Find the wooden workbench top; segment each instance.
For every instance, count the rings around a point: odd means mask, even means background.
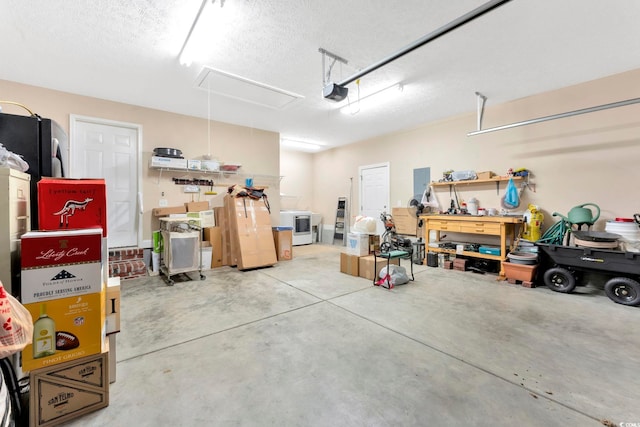
[[[460,221],[475,222],[508,223],[522,223],[524,219],[520,216],[505,216],[469,215],[427,214],[425,215],[420,215],[420,218],[427,220],[437,220]]]

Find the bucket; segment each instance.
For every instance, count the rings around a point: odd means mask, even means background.
[[[635,222],[619,221],[607,221],[605,228],[606,233],[607,232],[618,234],[622,237],[619,240],[621,249],[628,252],[640,252],[640,227]]]
[[[607,221],[605,228],[605,231],[608,232],[622,235],[623,237],[631,239],[636,239],[640,240],[640,227],[635,222],[617,221]]]

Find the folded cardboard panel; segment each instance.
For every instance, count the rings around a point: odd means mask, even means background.
[[[397,234],[407,235],[411,235],[415,236],[417,232],[417,225],[418,223],[416,215],[414,213],[415,211],[411,208],[407,208],[394,207],[392,210],[392,214]]]
[[[230,265],[229,262],[231,249],[230,248],[230,232],[226,205],[221,207],[214,207],[214,215],[217,226],[220,230],[222,244],[221,255],[221,259],[222,265]]]
[[[235,223],[233,210],[234,198],[228,195],[224,199],[224,216],[226,220],[225,235],[227,239],[226,245],[228,249],[227,265],[233,266],[237,266],[238,262],[238,240],[234,237],[237,232],[237,226]],[[224,243],[224,237],[223,238],[223,245]]]
[[[215,268],[223,266],[223,235],[221,227],[210,227],[204,228],[204,240],[208,242],[211,246],[212,253],[211,254],[211,263],[210,268]]]
[[[241,270],[273,265],[277,263],[277,259],[272,230],[270,214],[262,199],[256,200],[246,197],[235,198],[227,195],[225,201],[230,213],[229,218],[231,232],[232,252],[234,248],[234,242],[237,259],[237,268]]]

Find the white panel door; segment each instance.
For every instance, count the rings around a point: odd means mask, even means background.
[[[360,215],[374,218],[376,221],[376,233],[380,235],[384,233],[384,226],[380,218],[382,212],[390,213],[389,196],[389,163],[383,164],[364,166],[360,167]]]
[[[138,125],[120,124],[88,118],[72,118],[72,127],[70,148],[71,166],[71,178],[104,178],[106,182],[108,242],[109,248],[138,246],[138,239],[140,223],[138,201],[138,149],[140,128]]]

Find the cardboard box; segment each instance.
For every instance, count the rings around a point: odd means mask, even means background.
[[[277,259],[272,231],[271,220],[269,211],[262,199],[255,200],[247,197],[234,197],[227,195],[224,200],[229,209],[230,232],[232,244],[232,253],[235,249],[237,260],[237,269],[242,270],[272,265],[277,263]]]
[[[215,221],[214,210],[202,210],[204,211],[192,212],[188,212],[185,216],[200,219],[200,226],[204,228],[205,227],[213,227],[216,225]]]
[[[38,201],[38,218],[40,230],[81,229],[98,227],[102,228],[103,236],[107,238],[107,220],[106,187],[104,179],[86,179],[48,178],[44,177],[37,183]]]
[[[58,425],[109,405],[109,365],[107,352],[74,361],[39,370],[31,371],[30,376],[30,425],[37,427],[46,427]]]
[[[273,227],[272,229],[275,247],[278,261],[287,260],[291,260],[293,256],[292,255],[292,247],[293,227]]]
[[[152,156],[150,162],[150,167],[160,167],[176,169],[187,169],[188,163],[186,159],[181,159],[166,157]]]
[[[100,292],[42,302],[28,303],[24,305],[30,313],[34,322],[34,342],[26,346],[22,352],[22,371],[29,371],[62,363],[100,353],[104,350],[105,342],[105,292]],[[53,319],[52,332],[48,328],[39,328],[38,323],[41,318],[49,322]],[[66,337],[68,344],[70,336],[76,340],[67,346],[63,346],[60,341]],[[45,351],[49,351],[50,355],[40,355]]]
[[[359,276],[367,279],[372,280],[379,277],[379,274],[383,267],[387,267],[387,259],[383,258],[378,258],[376,263],[374,259],[374,255],[367,255],[369,256],[359,257]],[[389,264],[399,265],[400,263],[399,258],[389,260]],[[377,269],[373,270],[377,263]]]
[[[21,274],[22,278],[21,295],[21,302],[25,304],[100,292],[103,284],[102,244],[103,244],[101,229],[86,229],[82,230],[57,231],[53,232],[32,231],[24,234],[21,239]]]
[[[159,217],[168,216],[172,214],[187,214],[187,207],[183,205],[181,206],[164,207],[158,208],[153,208],[152,211],[153,216]]]
[[[200,202],[191,202],[185,203],[186,211],[189,212],[197,212],[210,210],[209,203],[208,201],[202,201]]]
[[[358,256],[367,256],[370,252],[369,243],[370,235],[363,233],[348,233],[346,243],[346,250],[348,254]]]
[[[496,175],[492,172],[490,171],[484,171],[482,172],[476,172],[477,178],[477,179],[482,180],[489,179]]]
[[[106,323],[106,334],[108,335],[120,332],[120,301],[121,297],[120,288],[120,277],[110,277],[108,281],[106,289],[105,307]]]
[[[348,254],[344,252],[340,254],[340,272],[348,274],[354,276],[359,276],[359,261],[360,257],[353,255]]]
[[[223,250],[224,250],[222,242],[222,229],[219,227],[208,227],[204,229],[204,240],[208,242],[211,246],[212,251],[211,256],[211,268],[217,268],[223,266]]]
[[[392,210],[392,214],[397,234],[416,236],[418,228],[417,229],[418,219],[415,214],[415,210],[411,208],[394,207]]]

